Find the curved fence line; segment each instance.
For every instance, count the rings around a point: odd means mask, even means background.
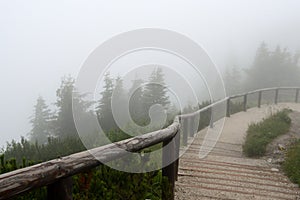
[[[99,147],[89,150],[67,156],[59,159],[55,159],[32,166],[6,173],[0,175],[0,199],[5,199],[13,197],[21,193],[40,187],[47,186],[48,194],[48,199],[52,199],[54,194],[57,199],[72,199],[72,183],[70,180],[71,176],[85,171],[105,163],[123,157],[126,151],[131,152],[138,152],[146,148],[163,142],[164,147],[162,157],[163,164],[167,160],[175,160],[173,162],[162,169],[162,174],[167,177],[171,186],[171,197],[166,195],[170,192],[162,192],[162,199],[174,199],[174,186],[178,171],[180,142],[183,146],[187,146],[188,137],[193,137],[195,133],[200,129],[195,129],[192,124],[195,122],[196,115],[201,115],[201,113],[209,111],[216,105],[226,102],[226,117],[230,117],[231,100],[237,98],[243,97],[243,110],[247,111],[247,97],[251,94],[258,93],[257,106],[260,108],[263,92],[271,91],[275,91],[274,99],[274,103],[277,104],[280,90],[295,90],[295,101],[297,104],[300,87],[278,87],[276,88],[267,88],[253,91],[228,97],[213,103],[192,113],[180,115],[176,116],[172,124],[164,129],[152,132],[146,134]],[[212,113],[210,119],[210,123],[211,127],[214,121]],[[90,152],[93,151],[93,157]]]

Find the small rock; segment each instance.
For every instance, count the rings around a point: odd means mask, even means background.
[[[279,158],[275,160],[274,159],[273,163],[277,164],[281,164],[285,161],[284,160],[283,158]]]
[[[279,154],[282,153],[278,150],[275,150],[274,149],[273,154]]]
[[[282,151],[286,149],[284,145],[280,144],[278,144],[278,148],[281,152]]]
[[[271,168],[271,171],[274,172],[279,172],[279,169],[275,168]]]
[[[268,158],[267,161],[269,163],[273,162],[272,161],[272,158]]]

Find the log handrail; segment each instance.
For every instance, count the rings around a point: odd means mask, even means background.
[[[279,90],[296,90],[295,101],[297,104],[300,87],[277,87],[275,88],[267,88],[256,90],[241,94],[234,95],[215,102],[192,113],[179,115],[175,117],[173,123],[164,129],[152,132],[146,134],[99,147],[90,150],[77,153],[57,159],[52,160],[6,173],[0,175],[0,199],[4,199],[13,197],[23,192],[44,186],[48,186],[48,190],[53,187],[53,184],[62,184],[69,177],[100,165],[107,162],[112,161],[125,155],[126,151],[131,152],[137,152],[151,146],[161,143],[165,146],[167,144],[172,143],[167,151],[163,150],[163,157],[170,156],[177,158],[174,162],[164,168],[163,169],[163,175],[167,176],[172,186],[173,197],[167,199],[174,199],[174,182],[177,177],[178,167],[178,161],[180,138],[179,134],[183,134],[183,145],[187,145],[187,137],[189,136],[194,137],[194,129],[190,130],[192,120],[194,120],[196,115],[208,110],[221,103],[226,102],[226,117],[230,117],[230,101],[235,98],[244,97],[243,110],[247,111],[247,95],[258,93],[258,107],[261,106],[262,93],[268,91],[275,91],[275,95],[274,104],[278,103]],[[163,193],[163,199],[167,198]],[[182,122],[183,127],[180,126]],[[66,196],[60,198],[66,198]]]
[[[137,152],[143,149],[173,138],[179,129],[179,124],[177,120],[165,129],[152,132],[146,134],[99,147],[90,150],[77,153],[57,159],[55,159],[38,164],[28,167],[6,173],[0,175],[0,199],[4,199],[12,197],[15,195],[28,190],[48,185],[60,179],[65,178],[95,167],[103,163],[107,163],[123,156],[128,152]]]

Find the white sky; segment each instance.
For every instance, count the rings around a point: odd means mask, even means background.
[[[260,42],[265,41],[273,47],[278,44],[294,52],[300,50],[300,1],[278,0],[229,0],[223,1],[209,0],[205,1],[195,0],[182,1],[168,0],[131,0],[127,1],[121,0],[98,1],[54,0],[49,1],[27,0],[0,0],[0,88],[1,94],[0,113],[0,145],[13,138],[19,139],[20,135],[26,135],[30,129],[29,121],[37,96],[41,95],[50,103],[55,101],[55,91],[59,86],[61,77],[65,74],[71,74],[75,76],[78,72],[82,64],[91,51],[104,41],[117,34],[139,28],[163,28],[173,30],[188,36],[203,46],[219,68],[232,64],[236,64],[242,67],[249,67],[253,58],[256,49]]]

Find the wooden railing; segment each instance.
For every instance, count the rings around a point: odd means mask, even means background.
[[[211,104],[192,113],[177,116],[171,125],[164,129],[156,131],[132,138],[103,146],[87,151],[81,152],[57,159],[52,160],[28,167],[3,174],[0,175],[0,199],[5,199],[13,197],[21,193],[40,187],[47,186],[48,194],[48,199],[72,199],[72,185],[71,176],[122,157],[125,153],[124,150],[131,152],[138,152],[148,147],[161,143],[163,143],[163,149],[162,158],[163,164],[162,175],[168,178],[171,188],[171,195],[167,196],[167,193],[162,192],[162,199],[174,199],[174,189],[177,176],[179,161],[179,155],[180,143],[185,146],[187,145],[188,137],[194,137],[194,134],[199,130],[194,127],[196,116],[201,116],[204,111],[211,111],[217,104],[225,103],[226,109],[225,117],[230,117],[231,113],[230,111],[231,101],[236,98],[243,98],[243,110],[246,111],[247,109],[248,96],[255,93],[258,93],[257,106],[260,107],[262,102],[263,93],[269,91],[274,91],[274,103],[277,104],[279,95],[281,90],[295,90],[295,97],[294,102],[298,103],[299,87],[281,87],[279,88],[269,88],[257,90],[242,94],[231,96]],[[219,118],[214,118],[211,112],[210,126]],[[175,161],[170,164],[164,163],[168,160]]]

